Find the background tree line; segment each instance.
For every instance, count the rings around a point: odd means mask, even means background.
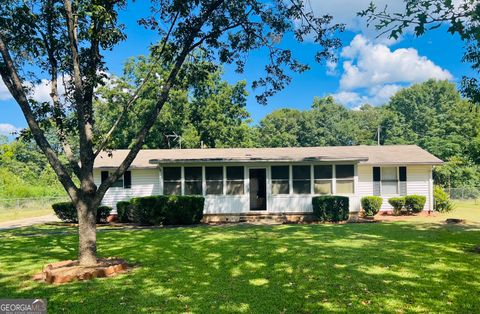
[[[242,81],[232,85],[221,79],[221,72],[217,71],[185,90],[175,90],[144,144],[144,148],[179,148],[180,142],[166,136],[176,134],[181,137],[182,148],[199,148],[203,142],[204,147],[287,147],[355,145],[377,145],[380,128],[380,145],[399,144],[416,144],[446,161],[445,165],[435,169],[435,182],[445,187],[480,187],[480,113],[477,106],[462,98],[454,83],[432,80],[400,90],[385,105],[374,107],[368,104],[354,109],[350,109],[336,102],[333,97],[315,98],[310,109],[304,111],[288,108],[277,109],[263,118],[255,126],[246,107],[246,83]],[[64,195],[64,191],[44,158],[28,135],[24,134],[10,144],[4,138],[0,147],[0,197],[22,197]],[[143,80],[152,66],[148,58],[141,57],[127,61],[122,77],[111,77],[108,84],[98,89],[98,96],[95,102],[96,112],[95,120],[99,128],[98,136],[107,131],[115,120],[134,85]],[[131,110],[112,136],[111,149],[129,148],[134,138],[136,130],[144,118],[141,113],[154,103],[161,86],[150,83],[142,97]]]

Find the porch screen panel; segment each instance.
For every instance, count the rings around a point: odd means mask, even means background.
[[[298,194],[310,194],[311,192],[311,177],[310,166],[292,166],[292,175],[293,189],[293,193]]]
[[[333,165],[319,165],[314,167],[314,194],[332,194],[332,185],[333,169]]]
[[[223,193],[223,167],[206,167],[205,169],[206,185],[206,194],[213,195],[222,195]]]
[[[354,165],[336,165],[336,193],[339,194],[353,194],[354,192]]]
[[[382,167],[381,170],[381,187],[382,195],[395,195],[399,194],[398,188],[398,184],[397,167]]]
[[[271,168],[272,182],[272,194],[278,195],[279,194],[289,194],[289,166],[272,166]]]
[[[407,195],[407,167],[399,167],[399,172],[400,190],[400,195],[404,196]]]
[[[164,195],[181,195],[181,167],[164,167],[163,170],[163,174],[164,186],[163,184],[164,191]]]
[[[202,195],[202,167],[185,167],[184,169],[185,187],[185,195]]]
[[[242,166],[232,166],[226,168],[227,184],[227,194],[230,195],[240,195],[244,194],[244,167]]]
[[[373,195],[378,196],[382,195],[381,194],[381,187],[380,189],[381,183],[380,185],[381,180],[380,171],[380,167],[373,167]]]

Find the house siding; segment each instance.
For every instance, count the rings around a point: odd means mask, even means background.
[[[257,213],[307,213],[312,212],[311,200],[314,195],[312,186],[312,194],[301,194],[271,195],[271,173],[270,168],[272,164],[259,164],[253,165],[237,164],[245,167],[244,195],[205,195],[205,214],[230,214],[253,213],[250,209],[249,186],[248,172],[250,168],[267,168],[267,210]],[[163,194],[161,169],[131,169],[132,185],[130,189],[112,187],[108,190],[101,204],[110,206],[115,209],[117,202],[137,197]],[[433,202],[432,166],[426,165],[407,166],[407,178],[406,187],[408,195],[415,194],[424,195],[428,198],[424,209],[431,209]],[[350,199],[350,212],[357,212],[361,209],[360,201],[362,196],[374,195],[373,176],[373,165],[355,165],[355,194],[347,195]],[[381,210],[393,210],[388,201],[388,196],[382,195],[383,201]],[[93,174],[97,187],[101,182],[101,169],[96,169]],[[314,165],[309,163],[301,163],[303,164]],[[203,181],[204,187],[205,192],[205,181]],[[205,176],[205,170],[202,175]]]
[[[415,194],[427,196],[427,199],[424,210],[432,209],[433,199],[433,193],[432,189],[433,185],[431,176],[432,170],[432,166],[428,165],[411,165],[407,167],[407,174],[406,191],[402,191],[402,194],[410,195]],[[364,196],[374,195],[373,170],[373,166],[367,165],[358,165],[358,179],[357,194],[360,198]],[[392,206],[388,202],[389,198],[394,196],[379,195],[384,199],[380,210],[384,211],[393,210]],[[405,190],[402,187],[400,182],[400,190]]]
[[[112,207],[116,210],[116,203],[124,200],[128,200],[134,197],[139,197],[143,196],[156,195],[160,195],[160,190],[159,169],[133,169],[131,172],[131,188],[125,189],[126,188],[114,187],[110,188],[106,193],[102,201],[102,204]],[[97,168],[94,172],[94,181],[98,187],[101,183],[101,170]]]

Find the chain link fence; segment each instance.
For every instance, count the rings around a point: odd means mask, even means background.
[[[65,202],[69,200],[68,197],[38,197],[34,198],[0,198],[0,215],[5,214],[24,213],[28,211],[52,211],[53,214],[52,205],[54,203],[61,202]]]
[[[479,200],[480,196],[480,187],[463,187],[461,188],[447,188],[446,191],[449,194],[451,199],[456,200],[475,200],[475,201]]]

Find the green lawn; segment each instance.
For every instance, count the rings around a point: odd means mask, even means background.
[[[112,278],[54,286],[30,281],[29,277],[40,270],[42,265],[49,262],[75,258],[76,237],[74,228],[45,226],[0,232],[0,298],[48,298],[50,313],[66,312],[71,313],[189,312],[200,313],[218,312],[233,313],[316,313],[320,312],[397,313],[480,313],[480,255],[467,251],[480,242],[480,224],[468,218],[467,225],[451,226],[423,221],[368,224],[249,226],[243,225],[124,231],[103,229],[98,235],[101,256],[119,256],[138,266],[131,273]],[[446,215],[459,218],[467,212],[474,218],[480,215],[479,207],[457,208],[457,212]]]
[[[55,202],[63,201],[64,199],[60,198],[56,199],[46,199],[29,199],[9,200],[0,200],[0,223],[3,222],[17,220],[19,219],[36,217],[54,214],[51,204]]]

